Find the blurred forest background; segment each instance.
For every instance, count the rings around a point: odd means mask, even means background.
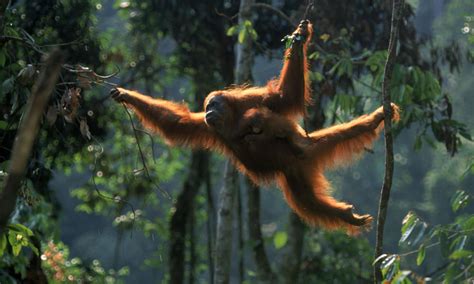
[[[253,84],[260,85],[279,75],[285,46],[281,39],[292,32],[305,13],[307,2],[294,0],[250,1],[250,18],[239,22],[240,1],[230,0],[144,0],[140,1],[100,0],[2,0],[0,7],[0,182],[6,179],[14,140],[33,86],[43,65],[42,57],[57,48],[66,54],[60,75],[47,106],[13,213],[7,226],[0,235],[0,283],[213,283],[215,268],[225,264],[215,260],[216,222],[225,161],[221,155],[168,147],[160,137],[147,135],[134,117],[133,124],[124,108],[109,98],[108,93],[114,84],[157,97],[188,103],[194,110],[200,109],[204,98],[210,91],[224,88],[235,82],[235,49],[246,42],[251,50]],[[471,204],[474,182],[474,146],[470,134],[474,128],[472,109],[474,105],[474,2],[470,0],[407,1],[404,7],[391,92],[393,100],[403,109],[401,121],[395,126],[395,175],[385,231],[384,255],[377,261],[386,279],[399,283],[425,282],[472,283],[474,270],[473,247],[474,211]],[[241,177],[234,194],[230,283],[372,283],[375,230],[353,237],[306,226],[289,210],[278,188],[261,188],[255,196]],[[309,51],[314,102],[308,109],[307,127],[311,130],[342,122],[373,110],[381,104],[381,86],[388,42],[392,2],[387,0],[321,1],[307,14],[316,29]],[[355,204],[358,212],[376,214],[384,172],[384,148],[382,139],[354,165],[329,172],[336,198]]]

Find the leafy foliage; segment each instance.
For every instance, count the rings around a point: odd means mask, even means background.
[[[384,279],[393,283],[408,283],[429,281],[433,280],[445,283],[458,283],[464,280],[471,279],[474,268],[473,258],[474,254],[472,239],[474,232],[474,216],[471,214],[462,214],[457,216],[455,222],[445,225],[438,225],[432,226],[427,232],[428,224],[424,222],[413,212],[409,212],[403,220],[401,231],[400,245],[416,249],[405,253],[397,254],[385,254],[379,257],[373,264],[379,265],[383,273]],[[415,269],[411,270],[402,270],[403,265],[402,260],[416,255],[416,266],[422,266],[427,255],[433,254],[438,255],[432,251],[438,248],[444,264],[434,271],[434,272],[424,276]],[[451,204],[454,212],[458,212],[460,204],[467,206],[471,198],[465,191],[458,191],[453,197]]]

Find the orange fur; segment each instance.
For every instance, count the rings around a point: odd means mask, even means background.
[[[308,137],[303,129],[294,120],[305,113],[305,107],[310,101],[310,92],[306,54],[307,45],[312,33],[312,26],[302,23],[293,35],[306,36],[306,40],[294,42],[292,47],[285,52],[285,61],[278,79],[270,81],[265,87],[256,87],[242,86],[211,92],[204,102],[204,112],[193,113],[184,105],[145,96],[137,92],[119,88],[112,90],[113,98],[133,108],[144,126],[157,132],[172,144],[216,150],[228,156],[241,171],[257,183],[268,183],[274,181],[279,185],[289,206],[306,222],[311,225],[321,225],[329,229],[341,228],[354,235],[363,228],[367,228],[372,220],[372,216],[353,214],[351,205],[336,200],[329,195],[330,185],[323,174],[325,169],[349,162],[353,157],[361,154],[377,137],[383,125],[384,114],[381,107],[369,115],[362,116],[350,122],[310,133]],[[398,108],[392,104],[394,120],[398,119]]]

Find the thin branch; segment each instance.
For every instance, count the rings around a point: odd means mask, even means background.
[[[92,170],[91,179],[93,185],[96,192],[98,196],[99,197],[105,200],[108,200],[123,204],[129,207],[133,215],[133,220],[132,227],[134,223],[136,219],[136,217],[135,210],[132,204],[125,198],[123,198],[117,195],[113,196],[109,196],[103,193],[102,192],[99,188],[95,179],[96,175],[96,171],[98,162],[98,158],[101,156],[104,151],[104,150],[101,144],[96,140],[98,146],[100,150],[99,152],[94,153],[94,162]]]
[[[45,52],[38,47],[38,45],[26,39],[18,37],[2,35],[1,37],[0,35],[0,43],[4,44],[5,43],[9,41],[16,41],[21,43],[30,47],[37,52],[43,55],[47,53]]]
[[[251,7],[267,9],[275,13],[292,25],[294,28],[298,25],[292,21],[292,19],[279,9],[276,8],[269,4],[263,3],[254,3],[250,5],[252,6]]]
[[[384,227],[386,219],[389,200],[392,183],[394,163],[393,156],[393,141],[391,124],[392,114],[390,90],[390,86],[396,54],[396,48],[398,32],[398,28],[401,17],[404,4],[404,0],[393,0],[392,14],[390,36],[387,59],[385,64],[384,77],[382,88],[384,119],[385,126],[384,131],[386,153],[385,158],[385,173],[383,185],[381,191],[378,213],[375,252],[375,259],[382,254],[383,249]],[[374,283],[379,283],[382,279],[382,275],[379,268],[376,264],[374,267]]]
[[[2,233],[9,219],[10,215],[15,208],[19,188],[25,174],[30,156],[39,128],[41,119],[46,105],[53,90],[60,71],[61,64],[63,60],[63,54],[58,50],[54,50],[48,57],[39,78],[33,88],[32,94],[29,98],[26,110],[19,130],[14,143],[8,173],[3,190],[0,196],[0,234]]]
[[[378,94],[382,94],[381,90],[380,90],[369,84],[368,84],[365,82],[359,79],[354,78],[353,80],[368,88],[373,91],[377,93]]]
[[[163,196],[170,200],[172,199],[171,195],[164,189],[159,186],[155,183],[153,181],[149,172],[146,162],[145,157],[142,150],[139,138],[137,132],[141,131],[134,125],[133,118],[124,103],[123,106],[128,116],[133,129],[134,135],[136,139],[137,143],[137,145],[140,156],[142,162],[143,168],[146,174],[148,180],[153,183],[154,186],[161,192]]]

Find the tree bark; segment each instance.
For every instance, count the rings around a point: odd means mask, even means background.
[[[252,39],[250,35],[248,35],[242,44],[238,44],[236,52],[237,56],[236,57],[235,84],[241,84],[252,81],[252,72],[251,72],[254,60],[254,56],[252,48]],[[239,26],[242,27],[246,21],[252,21],[252,10],[251,10],[254,0],[241,0],[240,4],[239,13]]]
[[[214,253],[213,248],[215,232],[214,230],[216,226],[215,218],[215,214],[214,203],[211,188],[210,172],[208,170],[206,177],[206,190],[207,200],[208,218],[206,223],[207,231],[207,250],[208,254],[209,274],[209,283],[214,283]]]
[[[190,170],[184,183],[182,192],[178,196],[175,206],[175,212],[172,217],[170,223],[170,249],[169,253],[170,265],[170,283],[184,283],[185,275],[185,251],[186,247],[185,243],[187,232],[186,227],[193,207],[194,199],[201,185],[205,180],[206,172],[208,168],[208,162],[209,156],[206,152],[200,151],[192,151]]]
[[[293,284],[298,282],[302,253],[303,246],[305,233],[305,225],[295,213],[291,212],[289,217],[288,232],[288,240],[285,251],[280,264],[280,275],[282,283]]]
[[[385,146],[386,150],[385,157],[385,173],[383,185],[381,191],[378,214],[377,223],[375,254],[374,257],[375,259],[382,254],[383,249],[384,227],[387,214],[388,205],[392,183],[394,165],[393,156],[393,141],[391,123],[392,114],[390,90],[390,84],[395,62],[398,31],[399,24],[402,14],[404,4],[404,0],[393,0],[392,17],[391,21],[390,38],[388,50],[388,54],[384,70],[384,76],[382,88],[383,103],[383,107],[385,115],[384,120],[385,126],[384,130]],[[382,279],[382,275],[378,264],[374,264],[374,283],[379,283]]]
[[[217,216],[217,221],[216,244],[215,248],[216,252],[215,257],[214,283],[220,284],[229,283],[231,263],[232,241],[233,232],[232,221],[233,206],[235,194],[238,189],[238,175],[236,169],[231,165],[230,161],[227,161],[224,179],[224,185],[219,194],[219,206]]]
[[[230,274],[232,245],[232,207],[235,195],[238,189],[238,173],[228,160],[224,178],[224,185],[220,193],[217,225],[216,242],[216,249],[214,283],[229,283]],[[253,63],[253,56],[251,44],[252,41],[251,36],[247,36],[244,42],[237,46],[237,52],[235,76],[235,84],[241,84],[251,80],[251,70]],[[251,21],[251,6],[254,0],[241,0],[240,4],[239,23],[242,28],[245,21]]]
[[[33,145],[37,135],[43,113],[49,99],[49,97],[53,90],[59,74],[63,60],[63,56],[59,49],[51,52],[47,59],[38,79],[33,87],[31,96],[29,97],[25,113],[14,143],[7,177],[5,181],[4,188],[0,195],[0,234],[2,234],[11,214],[15,207],[18,191],[22,180],[24,176]]]
[[[266,252],[261,230],[260,213],[260,191],[259,187],[254,185],[251,181],[247,179],[247,185],[248,207],[247,213],[248,219],[249,241],[252,245],[252,250],[256,268],[257,279],[261,283],[275,283],[276,278],[271,268]]]

